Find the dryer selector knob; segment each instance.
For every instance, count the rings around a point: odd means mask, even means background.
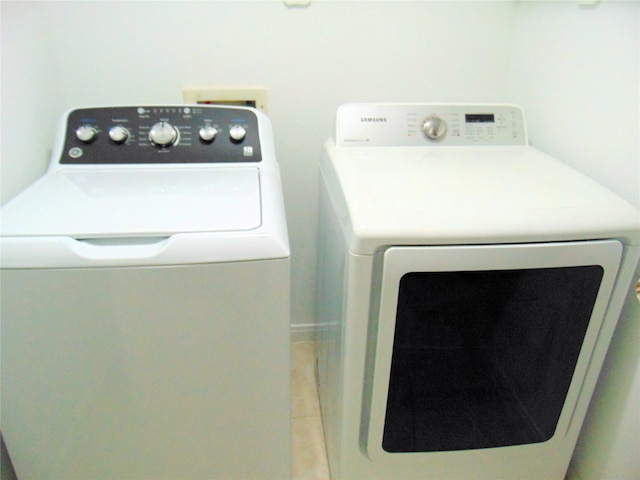
[[[446,136],[447,130],[447,123],[441,118],[436,115],[430,115],[424,120],[423,127],[423,131],[425,135],[429,140],[437,142],[442,140]]]
[[[167,122],[161,121],[152,126],[149,132],[149,140],[155,145],[159,147],[168,147],[176,143],[178,139],[178,130]]]

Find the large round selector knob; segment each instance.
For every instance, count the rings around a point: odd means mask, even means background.
[[[81,125],[76,131],[76,137],[81,141],[85,143],[89,143],[93,141],[97,136],[98,132],[95,128],[89,125]]]
[[[445,121],[441,118],[436,115],[429,115],[424,121],[423,125],[423,129],[424,133],[429,140],[436,141],[441,141],[445,136],[447,132],[447,125]]]
[[[167,122],[161,121],[152,126],[149,133],[149,140],[155,145],[161,147],[167,147],[173,145],[178,140],[178,133],[177,129]]]
[[[214,140],[216,135],[217,135],[217,129],[214,127],[210,125],[206,125],[202,127],[201,127],[199,131],[199,136],[202,141],[206,143],[210,143]]]
[[[230,129],[229,134],[231,139],[236,142],[240,142],[245,138],[246,134],[246,130],[243,126],[239,125],[233,125]]]
[[[118,125],[110,128],[108,133],[111,140],[119,144],[126,142],[130,134],[127,128],[122,126]]]

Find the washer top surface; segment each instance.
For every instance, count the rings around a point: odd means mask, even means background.
[[[285,258],[290,254],[280,179],[270,121],[261,112],[247,107],[183,106],[138,106],[81,108],[68,111],[61,118],[48,170],[42,177],[2,207],[0,244],[3,254],[0,259],[3,268],[112,266],[121,265],[152,265]]]
[[[330,193],[341,212],[351,252],[370,255],[380,246],[410,244],[474,244],[561,241],[618,237],[629,243],[640,243],[640,215],[630,205],[592,180],[557,160],[527,145],[522,116],[517,107],[508,107],[509,125],[494,135],[478,129],[476,120],[489,118],[496,106],[464,106],[446,107],[459,112],[457,125],[447,122],[444,138],[430,140],[422,129],[424,120],[437,115],[438,106],[350,105],[338,112],[338,130],[335,141],[329,139],[321,168]],[[473,126],[464,125],[465,110],[473,112]],[[448,135],[455,135],[451,142],[447,145]]]
[[[78,239],[116,237],[167,236],[177,233],[244,231],[258,228],[261,224],[261,200],[258,168],[212,169],[196,168],[177,169],[119,169],[61,170],[48,175],[3,209],[2,236],[48,236],[63,235]]]

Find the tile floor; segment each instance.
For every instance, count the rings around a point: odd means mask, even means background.
[[[292,343],[292,480],[330,480],[325,445],[315,374],[315,343],[310,341]]]

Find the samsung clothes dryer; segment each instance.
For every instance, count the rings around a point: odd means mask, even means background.
[[[19,479],[270,479],[290,477],[290,420],[289,247],[279,172],[269,119],[255,109],[196,105],[83,108],[68,112],[61,121],[49,170],[42,178],[1,208],[2,433]]]
[[[339,108],[335,138],[327,141],[321,164],[318,305],[318,379],[323,422],[332,479],[563,479],[569,463],[611,337],[640,256],[640,215],[634,208],[587,177],[528,145],[523,115],[518,107],[501,105],[355,104]]]

